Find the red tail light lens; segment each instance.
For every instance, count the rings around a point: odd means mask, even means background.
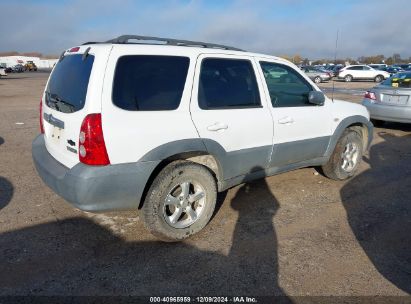
[[[78,52],[80,48],[81,47],[74,47],[70,49],[69,52]]]
[[[106,148],[103,134],[102,125],[101,114],[94,113],[96,114],[90,114],[85,117],[82,123],[79,138],[79,160],[83,163],[89,165],[109,165],[110,163]]]
[[[373,100],[376,100],[376,96],[374,92],[367,91],[364,95],[364,99],[365,98]]]
[[[43,103],[41,99],[39,107],[39,117],[40,115],[39,119],[40,129],[41,134],[44,134],[43,117],[42,106],[43,108],[42,103]]]

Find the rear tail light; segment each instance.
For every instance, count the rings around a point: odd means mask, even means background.
[[[78,52],[80,48],[81,47],[74,47],[70,49],[69,52]]]
[[[103,134],[102,125],[101,114],[97,113],[93,114],[90,114],[85,117],[82,123],[79,138],[79,160],[83,163],[89,165],[109,165],[110,163],[106,148]]]
[[[40,130],[41,134],[44,134],[43,118],[43,114],[42,107],[43,101],[41,99],[39,107],[39,113],[40,117],[39,118]]]
[[[365,98],[372,100],[376,100],[376,96],[374,92],[367,91],[364,95],[364,99]]]

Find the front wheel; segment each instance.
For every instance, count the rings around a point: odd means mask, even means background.
[[[363,143],[361,135],[357,132],[353,130],[347,129],[338,141],[332,154],[330,158],[326,164],[322,168],[323,173],[328,177],[335,180],[344,180],[349,178],[353,176],[356,172],[361,161],[363,154]]]
[[[154,180],[146,196],[141,214],[144,225],[152,234],[162,240],[170,242],[183,240],[198,232],[204,228],[209,221],[214,211],[216,202],[217,192],[216,183],[214,177],[206,167],[192,162],[184,161],[178,161],[170,164],[165,167]]]
[[[317,84],[321,83],[321,78],[317,76],[317,77],[314,78],[314,82]]]

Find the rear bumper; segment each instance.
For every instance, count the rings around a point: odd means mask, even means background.
[[[386,105],[377,103],[373,103],[368,99],[364,99],[362,103],[368,110],[372,119],[376,119],[386,121],[406,123],[411,123],[411,107],[403,106]]]
[[[50,155],[45,146],[43,135],[39,135],[32,143],[32,155],[35,166],[39,175],[42,179],[52,190],[79,209],[93,212],[115,210],[137,209],[139,205],[144,189],[151,174],[158,163],[153,161],[104,166],[88,166],[80,163],[69,169],[60,163]]]

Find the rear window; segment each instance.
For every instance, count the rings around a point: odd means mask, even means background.
[[[173,110],[177,109],[180,103],[186,81],[189,64],[189,58],[185,57],[173,56],[135,55],[120,57],[117,63],[114,79],[112,98],[114,104],[122,109],[134,111],[146,111]]]
[[[83,61],[82,54],[64,56],[56,65],[53,71],[46,90],[46,96],[45,101],[48,106],[58,111],[66,113],[76,112],[84,107],[90,75],[94,60],[94,55],[88,55]]]

